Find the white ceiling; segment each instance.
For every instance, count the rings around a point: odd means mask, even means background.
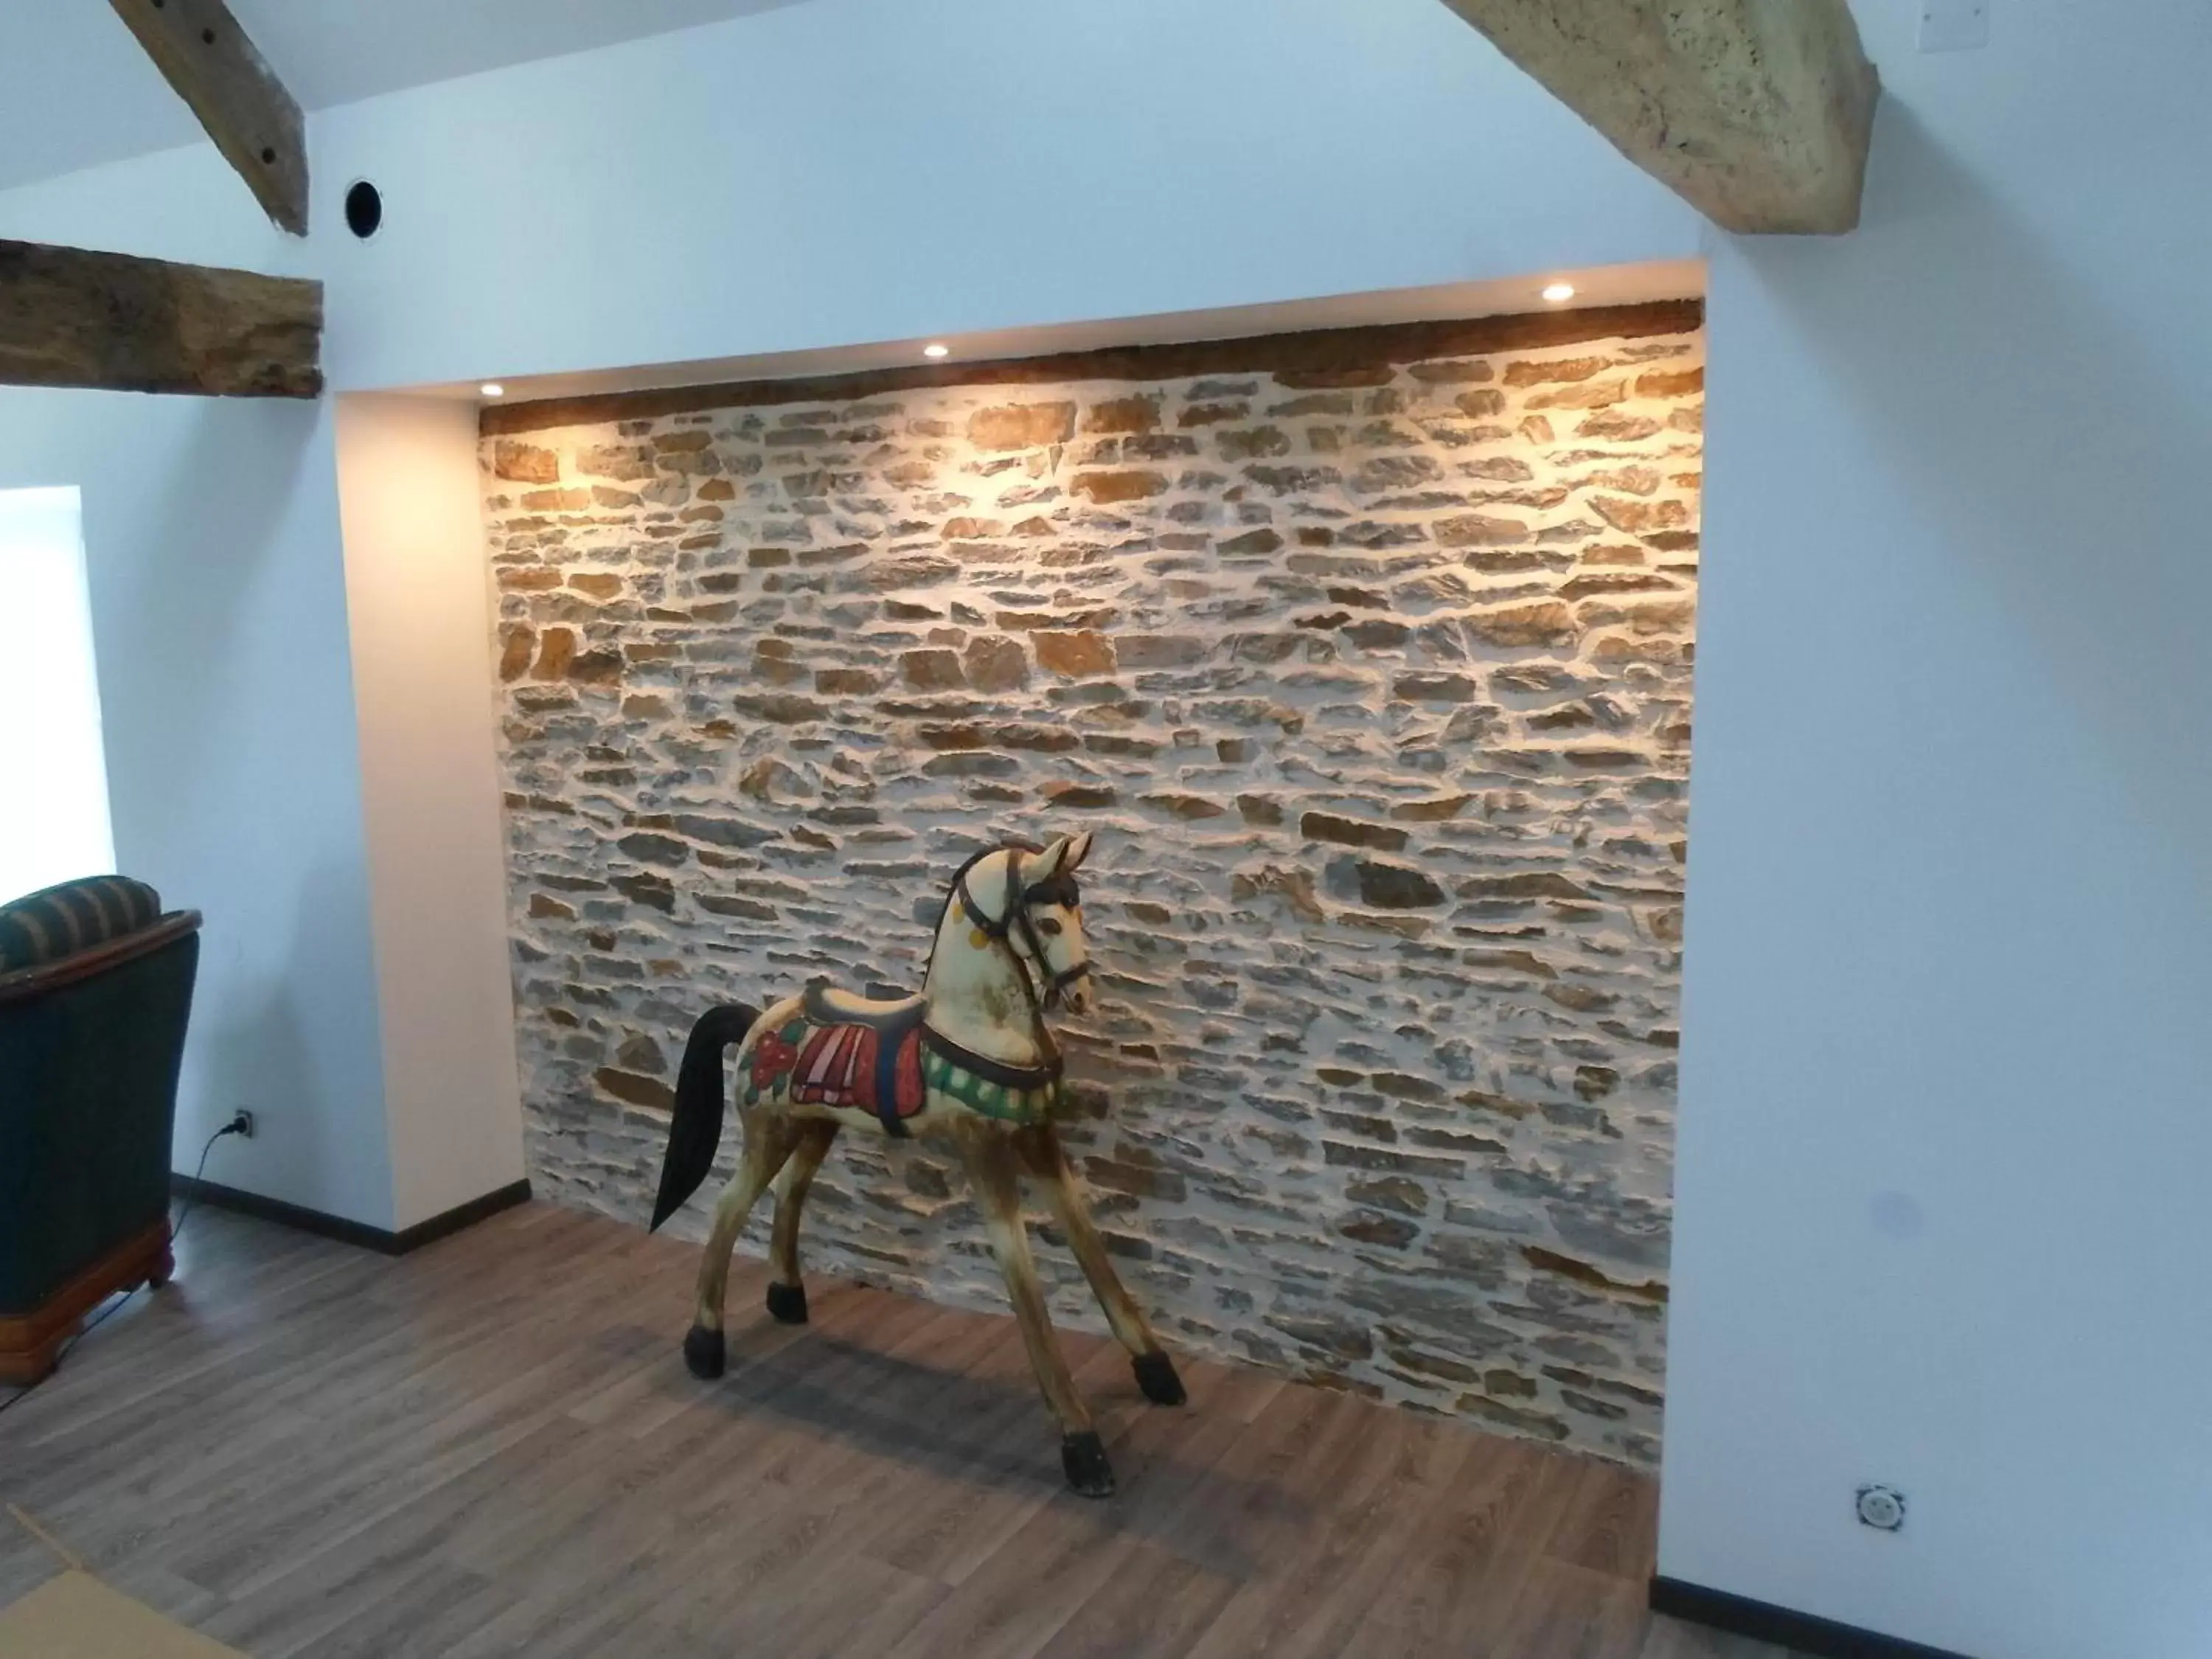
[[[796,0],[228,0],[233,12],[304,108],[312,111],[476,72],[685,28],[791,3]],[[0,189],[194,142],[201,130],[104,0],[0,0]]]

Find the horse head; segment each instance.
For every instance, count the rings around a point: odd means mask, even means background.
[[[1019,910],[1030,952],[1041,966],[1048,1005],[1056,1001],[1078,1015],[1087,1011],[1091,998],[1091,968],[1075,874],[1091,851],[1092,835],[1087,831],[1058,839],[1033,860],[1015,865],[1022,887]]]
[[[1090,966],[1076,874],[1092,847],[1091,834],[1059,837],[1042,850],[1020,846],[999,848],[970,860],[953,879],[946,905],[947,921],[966,925],[966,947],[1008,955],[1032,1008],[1040,1012],[1057,1005],[1079,1015],[1091,1002]]]

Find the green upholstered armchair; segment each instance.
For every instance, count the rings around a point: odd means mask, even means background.
[[[0,1383],[29,1383],[45,1376],[87,1312],[118,1289],[166,1282],[170,1273],[168,1203],[174,1103],[198,953],[198,912],[161,913],[154,889],[118,877],[94,877],[45,890],[0,908]]]

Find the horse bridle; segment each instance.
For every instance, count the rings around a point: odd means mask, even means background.
[[[1057,972],[1051,970],[1043,942],[1028,913],[1031,903],[1054,903],[1072,910],[1080,905],[1079,890],[1073,875],[1063,869],[1042,882],[1024,885],[1020,865],[1025,851],[1033,854],[1036,849],[1008,845],[1006,881],[1008,901],[1006,915],[994,919],[978,903],[969,884],[969,873],[981,857],[963,866],[954,881],[954,895],[970,925],[1006,950],[1012,961],[1034,1016],[1058,1005],[1068,987],[1091,973],[1088,959]],[[1036,978],[1030,973],[1030,961],[1036,963]],[[1044,981],[1041,993],[1036,981]]]

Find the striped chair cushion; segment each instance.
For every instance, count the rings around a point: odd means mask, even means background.
[[[0,973],[56,961],[154,924],[161,915],[160,896],[151,886],[118,875],[82,878],[33,892],[0,907]]]

